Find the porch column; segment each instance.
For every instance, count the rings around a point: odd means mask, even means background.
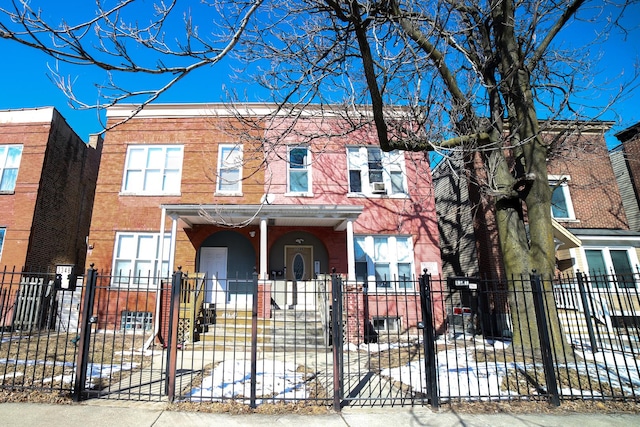
[[[156,285],[160,285],[160,278],[163,274],[162,267],[164,256],[165,250],[168,249],[164,247],[165,228],[166,218],[166,208],[163,207],[161,213],[160,229],[159,240],[159,259],[156,260],[158,265],[159,273],[157,278]],[[169,270],[168,273],[171,274],[171,270]]]
[[[177,230],[177,224],[179,216],[175,214],[170,215],[172,221],[171,236],[170,241],[169,264],[169,273],[174,272],[175,266],[174,267],[175,259],[176,240]]]
[[[259,269],[260,279],[267,280],[269,276],[267,269],[268,268],[267,263],[267,218],[261,218],[260,221],[260,271]]]
[[[355,258],[354,241],[353,222],[350,218],[346,223],[347,239],[347,259],[348,265],[347,278],[349,281],[353,281],[356,279],[355,270]]]

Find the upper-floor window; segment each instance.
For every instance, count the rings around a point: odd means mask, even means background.
[[[4,241],[5,237],[6,229],[4,228],[0,228],[0,259],[2,258],[2,254]]]
[[[568,181],[571,179],[567,176],[550,176],[549,180],[552,191],[551,208],[553,218],[563,220],[575,220],[575,215],[569,191]]]
[[[122,189],[123,193],[151,195],[176,195],[180,194],[181,175],[183,155],[183,147],[179,145],[133,145],[128,147]]]
[[[302,146],[292,146],[288,148],[288,185],[287,192],[290,193],[306,194],[311,193],[311,177],[310,154],[308,147]]]
[[[218,173],[217,192],[228,194],[241,194],[242,170],[243,156],[242,147],[238,145],[228,145],[226,144],[219,147],[218,166]]]
[[[15,188],[23,147],[22,145],[0,145],[0,192],[13,192]]]
[[[160,262],[160,233],[155,233],[118,232],[116,236],[113,265],[113,284],[117,286],[147,286],[153,283],[160,277],[168,277],[168,271],[170,236],[164,235],[163,254]]]
[[[376,288],[413,288],[413,250],[410,237],[400,236],[378,236],[354,236],[355,264],[356,276],[357,280],[375,284]]]
[[[359,193],[367,195],[377,194],[381,195],[402,194],[406,194],[406,185],[404,157],[400,151],[384,152],[379,148],[375,147],[349,147],[347,150],[349,174],[349,193]]]

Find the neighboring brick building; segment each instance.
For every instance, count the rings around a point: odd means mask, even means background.
[[[306,288],[314,278],[334,270],[355,283],[368,284],[369,293],[411,289],[417,295],[414,279],[427,267],[436,276],[440,271],[440,254],[429,164],[421,153],[382,153],[373,130],[364,128],[344,135],[345,121],[328,107],[307,107],[295,121],[284,115],[263,119],[276,108],[269,104],[249,104],[238,106],[245,111],[241,120],[224,105],[155,105],[146,106],[137,116],[107,132],[97,186],[94,212],[89,239],[89,262],[116,275],[110,286],[138,286],[152,276],[182,267],[182,271],[207,274],[205,304],[244,306],[251,301],[251,280],[253,271],[274,290],[273,305],[314,305],[315,293]],[[134,106],[118,106],[107,110],[108,126],[124,120],[133,112]],[[133,295],[119,309],[139,310]],[[297,282],[300,296],[297,302],[290,289],[292,280]]]
[[[626,270],[639,264],[637,249],[640,245],[640,235],[629,228],[627,218],[604,136],[614,123],[608,122],[597,122],[578,125],[561,122],[553,122],[544,124],[544,138],[551,140],[562,133],[570,132],[548,161],[548,169],[550,184],[554,189],[552,212],[557,250],[556,255],[558,271],[564,273]],[[474,241],[475,235],[471,220],[457,222],[453,216],[471,218],[470,207],[465,197],[466,185],[464,173],[454,174],[444,163],[433,169],[433,173],[436,190],[436,202],[443,241],[449,241],[443,249],[443,275],[485,274],[477,264]]]
[[[79,271],[84,270],[87,247],[86,242],[89,231],[94,194],[102,147],[102,139],[92,137],[89,144],[84,143],[53,107],[43,108],[0,111],[0,267],[4,268],[31,271],[55,271],[56,265],[72,265]]]

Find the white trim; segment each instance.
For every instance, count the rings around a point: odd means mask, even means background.
[[[346,228],[347,234],[347,247],[348,277],[348,281],[353,281],[356,279],[355,266],[355,258],[354,237],[354,233],[353,220],[347,220],[347,224]]]
[[[179,196],[181,193],[181,185],[184,162],[184,145],[180,144],[129,144],[126,151],[122,177],[120,195],[127,196]],[[160,185],[164,185],[164,177],[167,170],[174,170],[171,168],[166,168],[167,149],[178,148],[180,153],[179,166],[177,170],[177,191],[168,191],[163,188],[159,190],[138,190],[126,189],[127,175],[129,171],[140,169],[142,182],[140,185],[144,188],[144,181],[146,170],[151,170],[154,168],[147,168],[146,164],[135,168],[128,167],[132,150],[143,150],[145,158],[148,162],[149,152],[150,149],[163,149],[164,158],[164,162],[161,170],[163,183]]]
[[[243,169],[244,153],[242,144],[223,143],[218,145],[218,156],[217,167],[216,186],[215,195],[226,196],[242,196]],[[229,170],[238,170],[238,180],[236,184],[238,188],[233,190],[223,190],[220,188],[222,181],[222,169]],[[223,168],[225,161],[222,153],[223,149],[231,149],[231,152],[239,152],[239,164],[229,167]]]
[[[552,218],[558,221],[565,222],[576,221],[577,219],[575,213],[568,183],[571,179],[569,175],[549,175],[548,180],[550,187],[552,187],[552,193],[557,190],[562,191],[567,212],[567,217],[555,217],[553,214],[553,195],[551,202],[551,210]]]
[[[305,144],[291,144],[286,147],[287,151],[286,157],[287,171],[287,191],[284,196],[292,196],[313,197],[313,192],[312,165],[312,155],[310,147]],[[291,191],[291,173],[298,171],[306,171],[307,175],[307,191]],[[291,169],[290,164],[291,164],[290,155],[291,151],[295,149],[306,149],[306,155],[304,159],[304,169]]]
[[[55,108],[53,107],[46,107],[42,108],[25,109],[15,110],[8,110],[0,111],[0,123],[4,124],[15,123],[51,123],[53,120]]]
[[[146,105],[139,112],[140,104],[119,104],[106,109],[106,118],[123,119],[133,116],[140,118],[168,118],[191,117],[224,117],[251,116],[255,117],[273,115],[284,117],[295,115],[302,117],[315,117],[321,115],[325,118],[331,118],[344,119],[345,114],[350,113],[341,105],[306,104],[302,106],[288,105],[283,106],[275,103],[243,103],[235,105],[220,103],[160,103]],[[413,112],[410,107],[394,106],[389,106],[384,108],[387,116],[401,118],[411,116]],[[357,117],[372,117],[372,111],[369,105],[355,106]]]
[[[267,247],[267,218],[260,218],[260,275],[263,280],[267,280],[269,277],[267,269],[268,260]]]

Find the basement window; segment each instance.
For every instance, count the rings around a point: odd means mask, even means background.
[[[153,316],[151,312],[127,311],[122,311],[121,318],[121,330],[124,331],[143,330],[147,331],[152,329],[153,323]]]
[[[395,332],[400,330],[400,319],[397,317],[374,317],[372,320],[373,327],[375,331],[382,332]]]

